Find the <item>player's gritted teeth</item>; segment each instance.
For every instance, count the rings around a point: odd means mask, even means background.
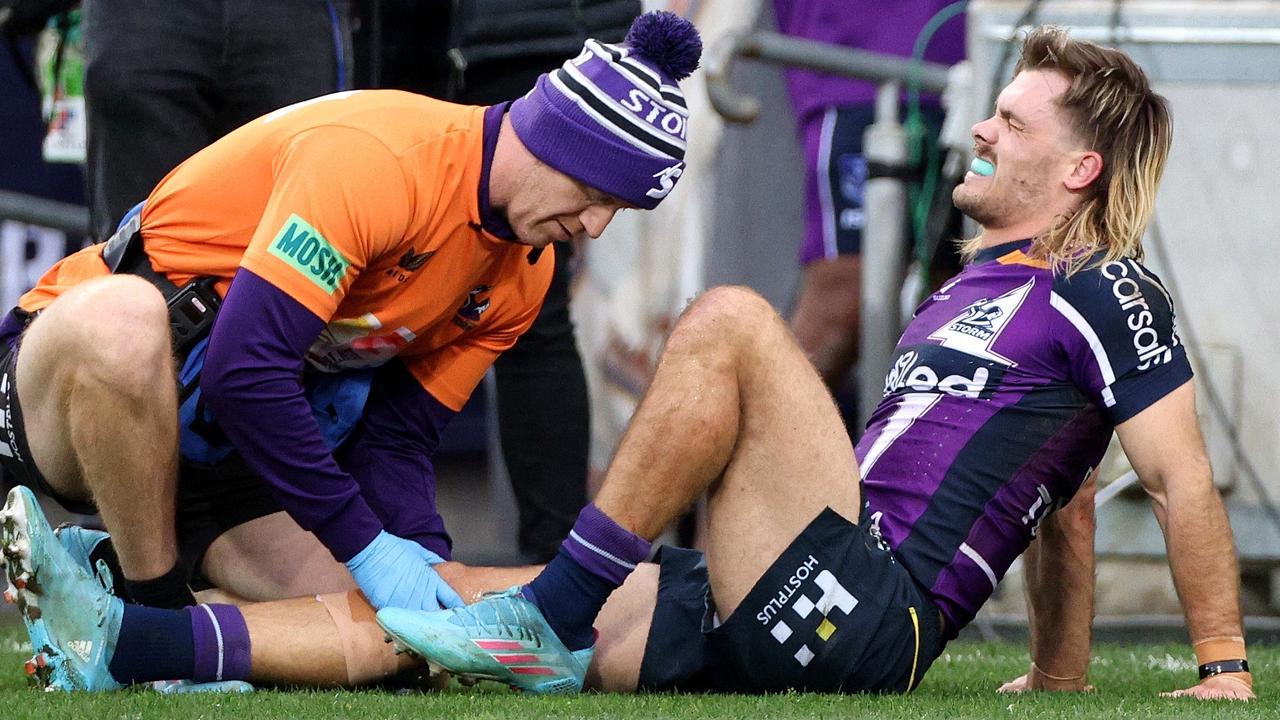
[[[562,240],[567,242],[572,240],[573,235],[563,223],[557,220],[556,223],[560,228],[563,235]]]

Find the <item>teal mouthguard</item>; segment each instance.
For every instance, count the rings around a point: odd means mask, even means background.
[[[995,168],[991,162],[981,158],[975,157],[972,161],[969,169],[976,174],[982,176],[990,176],[994,174]]]

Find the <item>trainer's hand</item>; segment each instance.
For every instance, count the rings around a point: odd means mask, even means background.
[[[1246,701],[1256,699],[1252,689],[1252,677],[1250,673],[1221,673],[1204,679],[1194,686],[1171,692],[1161,693],[1161,697],[1191,697],[1201,700],[1216,700],[1221,699]]]
[[[1094,687],[1088,684],[1084,678],[1066,681],[1057,680],[1045,677],[1034,665],[1027,673],[1001,685],[996,692],[1004,694],[1014,694],[1032,691],[1072,692],[1094,692]]]
[[[394,607],[418,610],[434,610],[464,606],[463,600],[439,575],[432,566],[445,560],[415,542],[382,531],[372,542],[346,564],[358,586],[375,609]]]

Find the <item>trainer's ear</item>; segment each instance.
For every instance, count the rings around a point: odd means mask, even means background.
[[[1089,150],[1082,153],[1077,159],[1071,171],[1064,181],[1068,190],[1075,192],[1083,190],[1095,181],[1101,174],[1103,167],[1103,157],[1096,151]]]

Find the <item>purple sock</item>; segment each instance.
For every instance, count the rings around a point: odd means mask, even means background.
[[[159,609],[126,604],[115,651],[109,663],[109,672],[119,683],[130,684],[159,680],[191,680],[198,682],[247,679],[250,667],[250,641],[246,624],[238,608],[231,605],[197,605],[178,610]]]
[[[119,682],[125,685],[155,680],[184,679],[190,676],[192,665],[192,645],[191,618],[185,610],[158,609],[137,605],[125,604],[121,625],[114,652],[108,664],[109,673]]]
[[[592,624],[610,593],[622,584],[638,563],[648,558],[651,543],[622,527],[592,504],[588,504],[581,512],[573,528],[557,554],[541,573],[522,590],[523,595],[537,606],[562,642],[573,651],[594,644]]]
[[[244,680],[248,678],[250,669],[250,639],[246,623],[239,609],[233,605],[219,604],[202,604],[184,609],[191,615],[194,658],[194,667],[191,679],[196,682],[209,682],[229,680]]]

